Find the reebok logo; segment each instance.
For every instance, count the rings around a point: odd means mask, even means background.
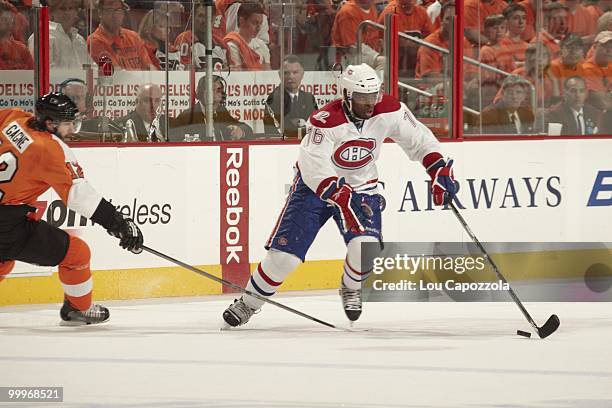
[[[229,156],[226,162],[225,185],[227,189],[225,195],[225,205],[226,203],[225,220],[226,226],[224,243],[226,255],[225,263],[229,264],[232,262],[241,263],[241,259],[240,255],[243,251],[243,247],[240,243],[241,234],[240,227],[240,222],[243,215],[244,208],[241,199],[241,194],[239,188],[243,163],[243,148],[228,148],[227,152]]]

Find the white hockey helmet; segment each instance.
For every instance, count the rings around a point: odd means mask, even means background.
[[[362,94],[372,94],[376,93],[378,96],[377,101],[379,101],[382,95],[381,88],[382,84],[375,70],[367,64],[363,63],[359,65],[350,65],[343,71],[340,83],[342,94],[345,100],[350,104],[354,92]]]

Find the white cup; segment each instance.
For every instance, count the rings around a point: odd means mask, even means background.
[[[551,136],[560,136],[561,134],[562,124],[560,123],[549,123],[548,126],[548,135]]]

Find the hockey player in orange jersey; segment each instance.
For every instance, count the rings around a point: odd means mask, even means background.
[[[92,303],[92,290],[93,284],[90,268],[90,249],[84,241],[37,218],[33,205],[39,196],[52,187],[67,206],[102,226],[112,235],[119,238],[122,247],[136,253],[142,252],[143,236],[139,228],[131,219],[123,217],[110,202],[101,197],[87,181],[73,153],[62,139],[78,131],[78,107],[66,96],[59,93],[50,93],[38,99],[35,106],[36,116],[18,109],[0,109],[0,282],[8,275],[17,261],[46,266],[59,266],[59,277],[65,294],[64,303],[60,311],[62,325],[96,324],[107,321],[111,315],[106,307]]]

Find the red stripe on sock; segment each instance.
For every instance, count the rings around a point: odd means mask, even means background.
[[[283,282],[277,282],[273,280],[267,275],[266,275],[261,266],[261,262],[258,266],[257,270],[259,274],[265,282],[271,286],[278,286]]]
[[[363,272],[359,272],[352,267],[351,266],[348,261],[348,257],[346,257],[345,260],[345,264],[350,270],[350,272],[354,273],[354,274],[362,276],[370,273],[371,271],[371,270]]]

